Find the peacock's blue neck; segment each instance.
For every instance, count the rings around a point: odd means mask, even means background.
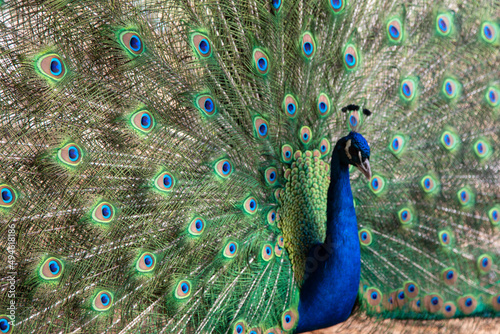
[[[331,163],[331,181],[328,191],[327,216],[327,239],[324,244],[312,248],[307,261],[306,278],[300,292],[298,332],[302,332],[331,326],[344,321],[348,318],[354,305],[357,295],[360,277],[360,250],[357,223],[350,184],[348,165],[341,162],[339,158],[339,144],[333,152]]]

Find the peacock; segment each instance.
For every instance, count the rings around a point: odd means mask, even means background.
[[[499,331],[500,308],[500,1],[364,0],[7,0],[0,3],[0,208],[1,264],[0,333],[205,333],[272,334],[312,331],[344,322],[365,332],[424,332],[436,324],[455,333],[450,318],[458,318],[458,327],[469,319]]]

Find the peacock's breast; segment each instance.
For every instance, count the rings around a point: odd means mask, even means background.
[[[280,195],[280,223],[287,251],[293,266],[296,282],[302,282],[304,277],[307,255],[311,246],[318,243],[323,243],[326,237],[326,224],[327,192],[330,181],[330,165],[322,159],[319,150],[301,152],[297,150],[293,155],[291,167],[285,171],[286,184]]]

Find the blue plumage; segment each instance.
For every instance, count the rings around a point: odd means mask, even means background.
[[[306,269],[306,278],[300,292],[298,332],[308,331],[331,326],[344,321],[348,318],[354,305],[358,291],[361,267],[360,256],[360,246],[358,236],[358,227],[349,178],[349,164],[365,167],[370,156],[370,148],[365,138],[358,133],[353,132],[338,141],[333,152],[330,167],[331,182],[328,189],[327,212],[327,238],[325,242],[312,248],[308,255],[308,261],[313,269],[309,273]],[[369,168],[364,168],[367,173],[372,173]]]

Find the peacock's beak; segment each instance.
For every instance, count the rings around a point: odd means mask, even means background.
[[[356,164],[356,167],[364,174],[367,179],[371,179],[372,173],[371,175],[371,170],[370,166],[369,161],[367,158],[365,161],[360,164]]]

